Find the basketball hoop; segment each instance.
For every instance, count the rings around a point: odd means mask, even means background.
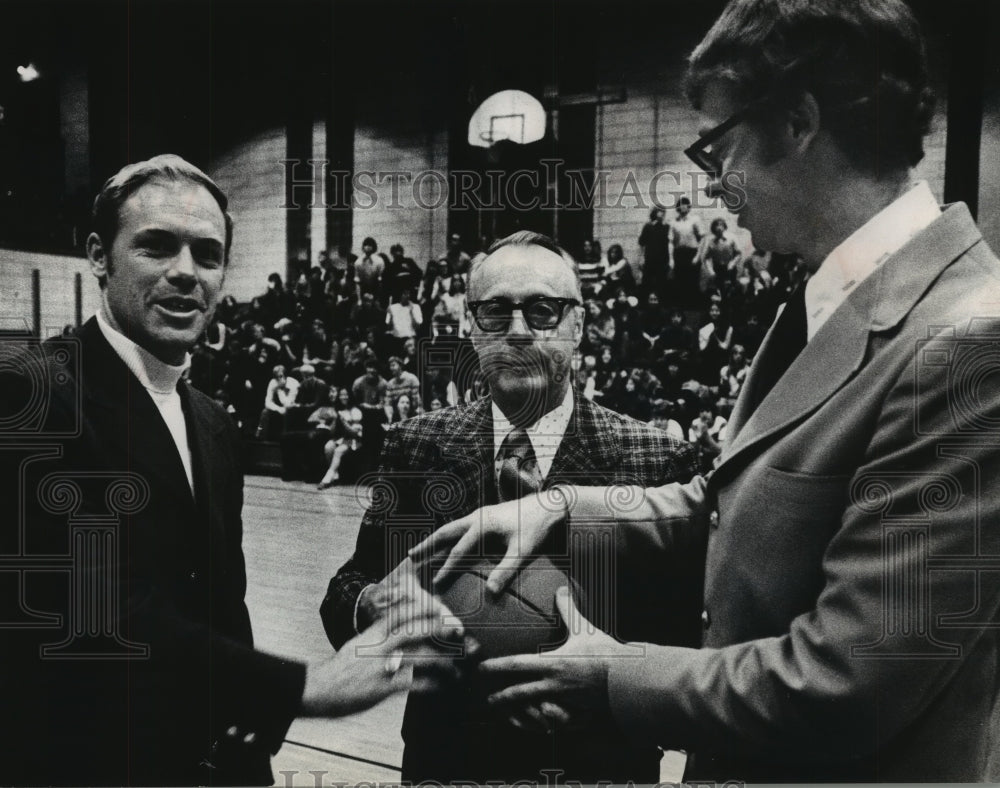
[[[475,112],[470,120],[468,138],[469,145],[487,148],[501,141],[509,141],[519,144],[527,144],[544,138],[546,123],[545,111],[540,102],[529,94],[521,91],[507,90],[493,95],[486,99]]]

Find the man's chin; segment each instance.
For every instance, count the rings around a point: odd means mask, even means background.
[[[512,422],[523,421],[528,418],[527,423],[531,423],[545,413],[548,399],[547,382],[527,375],[517,376],[505,375],[490,382],[490,388],[495,402]]]
[[[180,364],[185,355],[193,349],[203,329],[193,327],[181,329],[170,327],[161,327],[155,333],[143,339],[132,338],[139,344],[166,363],[171,364]]]

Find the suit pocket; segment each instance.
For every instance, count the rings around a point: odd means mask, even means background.
[[[775,493],[780,501],[793,511],[803,507],[812,517],[819,516],[826,519],[823,515],[836,514],[838,520],[846,505],[846,496],[851,476],[847,475],[819,475],[768,467],[765,476],[764,488]]]
[[[721,614],[712,616],[722,625],[714,635],[727,643],[784,633],[793,617],[812,608],[824,582],[822,567],[823,556],[840,523],[847,501],[850,476],[805,474],[767,466],[739,482],[728,493],[720,493],[720,526],[710,539],[706,600]]]

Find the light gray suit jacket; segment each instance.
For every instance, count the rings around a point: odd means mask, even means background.
[[[617,660],[610,669],[609,692],[613,717],[633,736],[696,751],[695,777],[754,780],[977,780],[989,775],[996,737],[1000,585],[1000,262],[984,242],[964,205],[956,204],[887,261],[852,293],[815,336],[753,414],[747,396],[757,383],[752,370],[730,423],[729,441],[711,478],[647,491],[646,504],[622,513],[618,548],[624,554],[683,550],[708,529],[703,649],[648,646],[644,658]],[[588,514],[586,499],[579,499],[573,515]],[[759,354],[774,351],[770,334]]]

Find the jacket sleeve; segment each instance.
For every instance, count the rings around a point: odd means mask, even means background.
[[[357,601],[364,588],[371,584],[380,582],[393,567],[387,566],[386,507],[381,504],[392,501],[373,500],[363,517],[353,555],[337,572],[329,582],[327,592],[320,606],[320,614],[326,634],[334,648],[338,649],[356,634],[354,620]],[[372,489],[375,496],[387,495],[391,497],[395,489],[388,478],[402,466],[402,442],[398,428],[392,428],[386,433],[379,468]]]
[[[644,658],[612,662],[609,675],[609,699],[613,717],[636,737],[687,748],[717,750],[722,742],[735,754],[821,763],[878,752],[945,698],[963,671],[964,687],[979,682],[984,692],[994,692],[995,677],[969,676],[980,662],[995,673],[995,657],[977,659],[988,646],[1000,606],[1000,572],[962,570],[960,557],[998,553],[1000,453],[996,442],[982,439],[983,425],[1000,423],[1000,387],[984,385],[977,390],[976,429],[954,425],[955,394],[946,365],[916,368],[908,363],[886,397],[863,462],[853,475],[850,501],[822,557],[823,588],[813,609],[796,617],[783,635],[713,649],[693,649],[647,646]],[[634,526],[642,535],[634,540],[656,550],[674,541],[677,528],[661,508],[658,519]],[[901,631],[923,634],[924,658],[893,641],[891,633]],[[656,504],[671,503],[671,496],[651,496]],[[908,576],[909,586],[889,581]],[[773,568],[758,571],[781,571],[779,556]],[[948,617],[958,621],[945,629]]]
[[[209,757],[218,769],[239,768],[238,761],[263,748],[273,754],[280,748],[291,723],[299,713],[305,678],[305,664],[254,649],[249,613],[245,603],[247,581],[242,542],[243,475],[239,470],[238,434],[226,415],[220,412],[217,416],[227,420],[228,443],[234,475],[232,483],[217,493],[225,495],[225,529],[226,575],[224,582],[226,612],[216,611],[216,618],[225,621],[224,628],[196,621],[185,615],[143,575],[132,574],[124,618],[131,639],[150,644],[151,655],[161,667],[182,676],[186,670],[207,670],[211,678],[212,705],[215,717],[211,722],[217,746]],[[239,732],[239,739],[253,732],[254,740],[249,744],[234,744],[224,738],[225,731],[235,726]]]

